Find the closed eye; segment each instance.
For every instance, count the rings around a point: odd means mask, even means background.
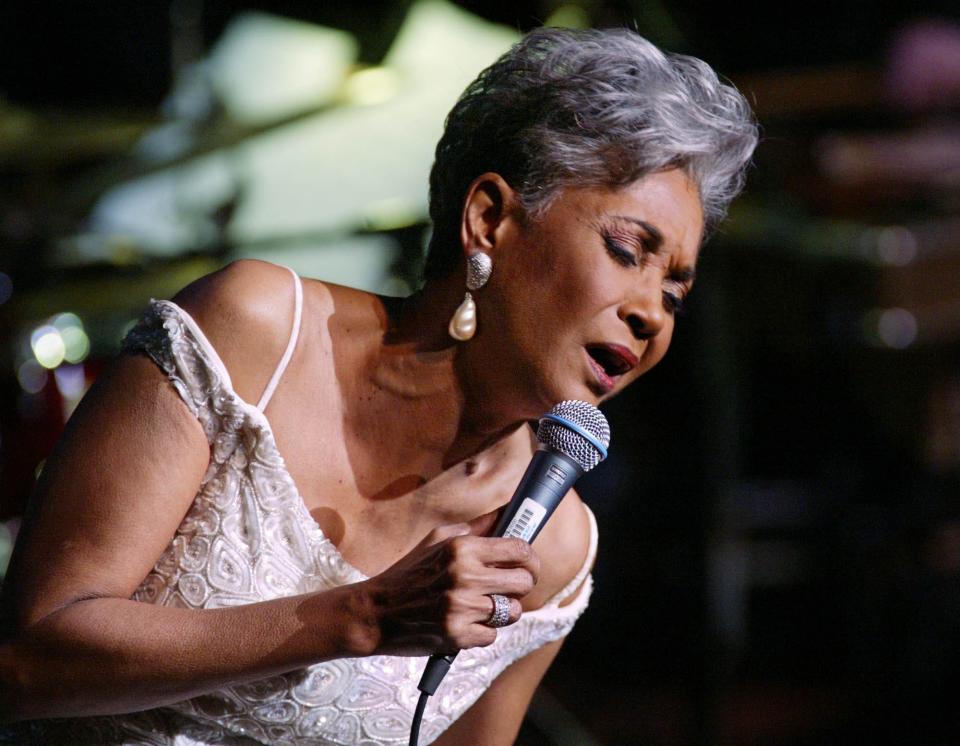
[[[664,309],[669,313],[674,314],[682,314],[686,297],[686,290],[682,284],[668,280],[662,293]]]
[[[682,314],[684,307],[684,302],[695,273],[692,268],[682,270],[677,274],[666,279],[662,293],[662,302],[665,310],[672,315]],[[625,267],[635,267],[640,265],[640,260],[635,252],[616,239],[608,231],[603,231],[602,236],[608,253],[617,263]]]
[[[665,310],[672,314],[682,314],[684,307],[684,298],[669,292],[663,291],[663,304]]]
[[[608,252],[616,261],[624,266],[637,266],[637,258],[635,253],[625,247],[610,236],[605,233],[603,237]]]

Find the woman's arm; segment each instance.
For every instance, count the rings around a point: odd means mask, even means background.
[[[327,591],[226,609],[196,610],[156,606],[128,600],[164,551],[194,499],[209,460],[209,448],[202,428],[161,371],[146,357],[124,356],[102,375],[73,415],[63,439],[45,464],[5,582],[0,633],[0,718],[7,720],[118,713],[163,705],[222,687],[275,674],[331,658],[397,651],[419,654],[486,643],[489,629],[480,624],[489,610],[476,600],[491,592],[522,596],[534,585],[536,557],[514,540],[475,537],[466,525],[439,528],[392,568],[366,582]],[[193,301],[215,306],[243,296],[229,287]],[[401,596],[387,591],[401,587]]]
[[[10,719],[119,712],[159,705],[240,680],[271,674],[320,659],[355,653],[350,637],[354,612],[349,588],[329,593],[273,601],[245,607],[205,611],[158,607],[128,600],[167,545],[191,503],[207,465],[209,449],[200,426],[153,363],[144,358],[124,357],[99,380],[71,419],[66,435],[46,464],[5,583],[5,641],[0,651],[0,710]]]

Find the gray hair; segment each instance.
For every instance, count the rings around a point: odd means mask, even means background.
[[[743,185],[745,172],[759,135],[748,103],[732,85],[722,83],[707,63],[693,57],[666,53],[629,29],[575,30],[542,27],[527,35],[471,83],[449,113],[430,176],[430,214],[434,227],[424,275],[429,279],[449,273],[461,257],[459,227],[465,194],[472,180],[484,172],[498,172],[516,191],[528,216],[540,215],[560,189],[571,186],[624,186],[647,174],[675,167],[682,168],[698,186],[708,232],[717,226]]]

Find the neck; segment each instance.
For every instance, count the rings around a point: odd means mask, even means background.
[[[483,374],[489,366],[464,354],[466,342],[456,342],[446,333],[449,319],[463,298],[464,278],[456,274],[433,281],[411,296],[403,299],[381,298],[385,315],[385,328],[372,359],[368,380],[377,395],[368,399],[364,419],[375,417],[380,430],[389,429],[401,446],[397,454],[426,477],[483,452],[518,429],[526,419],[511,411],[510,402],[487,384]]]

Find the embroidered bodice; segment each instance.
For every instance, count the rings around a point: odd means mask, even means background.
[[[260,403],[256,407],[237,397],[225,366],[194,320],[174,303],[155,300],[124,342],[125,351],[148,354],[164,372],[202,426],[211,447],[210,462],[196,498],[166,550],[132,597],[144,603],[199,609],[231,606],[326,589],[366,579],[362,572],[349,565],[311,517],[285,465],[263,411],[296,344],[303,294],[297,277],[296,319],[287,350]],[[85,730],[92,742],[189,745],[235,743],[298,744],[406,744],[425,658],[377,656],[357,659],[339,659],[246,684],[236,685],[149,712],[71,722],[72,743]],[[591,542],[585,566],[569,585],[541,609],[524,614],[518,623],[500,630],[494,645],[462,651],[440,688],[428,704],[421,731],[421,743],[429,743],[465,712],[508,665],[540,646],[566,635],[586,606],[591,588],[589,572],[596,546],[596,525],[590,514]],[[559,606],[583,581],[584,589],[571,604]]]

